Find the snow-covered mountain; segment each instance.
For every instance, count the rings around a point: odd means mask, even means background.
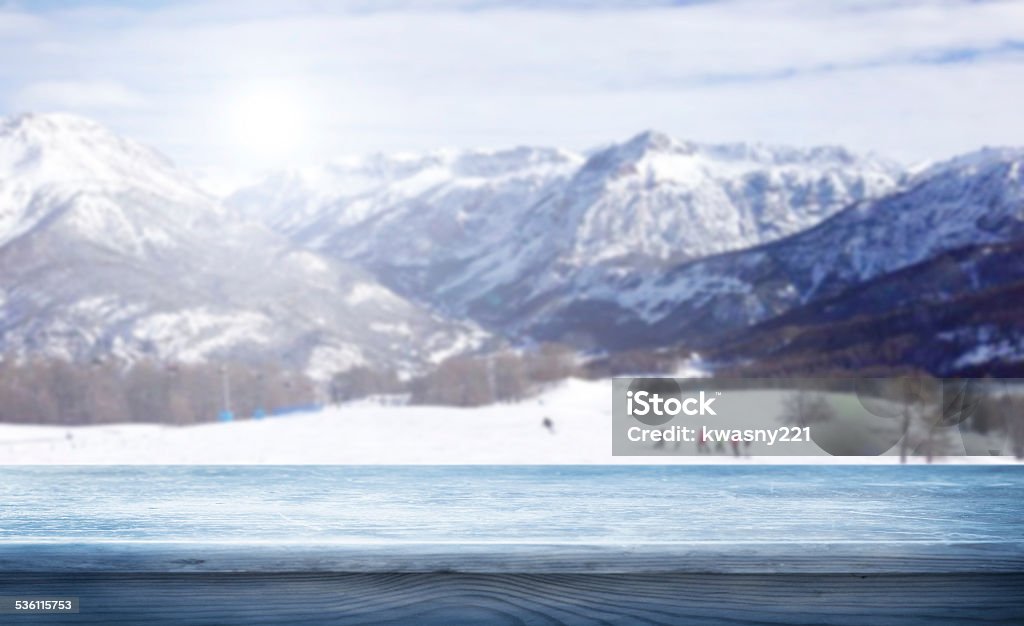
[[[916,367],[947,376],[1019,376],[1024,358],[1024,244],[1024,238],[998,244],[987,243],[956,248],[907,267],[858,284],[833,297],[815,299],[761,323],[740,330],[716,345],[713,359],[738,364],[746,373],[815,372],[844,369],[893,369]]]
[[[0,120],[0,354],[27,356],[48,355],[80,360],[114,357],[130,361],[143,357],[190,362],[217,359],[268,361],[302,369],[322,377],[362,363],[408,370],[482,341],[483,333],[471,326],[447,321],[395,294],[361,269],[294,247],[287,239],[253,223],[238,221],[158,153],[114,134],[94,122],[67,115],[24,115]]]
[[[215,201],[202,192],[164,157],[151,149],[113,134],[100,125],[88,119],[62,114],[38,115],[27,114],[0,119],[0,245],[28,231],[48,217],[54,208],[66,204],[86,204],[88,197],[110,196],[125,192],[147,195],[177,205],[188,213],[179,216],[181,220],[194,222],[203,219],[217,207]],[[112,230],[123,217],[118,211],[106,212],[97,207],[93,212],[81,207],[74,212],[82,227],[94,229],[97,235],[107,231],[111,236],[109,243],[140,244],[145,240],[145,233],[139,232],[129,241],[116,241]]]
[[[922,303],[932,308],[928,329],[1000,345],[1017,341],[1001,312],[988,318],[967,316],[983,289],[1015,294],[1019,268],[1008,261],[1024,239],[1024,150],[984,150],[910,174],[883,159],[852,154],[842,149],[694,144],[653,132],[584,153],[530,147],[345,158],[314,169],[277,173],[220,201],[205,192],[161,155],[82,118],[62,115],[24,115],[0,120],[0,355],[55,355],[75,360],[152,358],[189,362],[227,359],[282,364],[322,377],[361,364],[407,372],[489,341],[563,341],[580,347],[612,350],[683,344],[702,348],[727,346],[731,358],[782,355],[792,334],[860,318],[876,320],[900,310],[901,329],[917,318],[907,309]],[[961,317],[938,320],[937,304],[957,300]],[[953,365],[971,345],[963,339],[941,361]],[[878,335],[882,326],[864,323],[864,333]]]
[[[308,173],[281,173],[228,199],[228,205],[285,233],[310,249],[359,264],[401,293],[458,316],[467,315],[504,332],[517,333],[536,310],[577,291],[597,273],[627,277],[652,268],[667,268],[682,261],[765,243],[809,227],[852,203],[896,189],[904,175],[897,166],[877,158],[856,156],[840,148],[801,149],[750,145],[704,145],[679,141],[657,132],[645,132],[629,140],[580,155],[553,149],[522,148],[492,152],[470,151],[346,160]]]
[[[812,228],[768,244],[681,264],[667,271],[648,271],[642,276],[617,277],[608,273],[575,291],[566,307],[553,306],[537,315],[533,333],[558,334],[561,329],[588,327],[590,333],[607,333],[618,327],[620,336],[628,329],[634,342],[641,333],[646,343],[684,341],[706,345],[733,331],[772,318],[813,301],[834,298],[865,283],[963,247],[993,245],[1024,238],[1024,150],[987,150],[929,168],[916,176],[902,189],[875,200],[860,201]],[[903,281],[903,290],[889,291],[877,300],[890,309],[925,298],[942,298],[942,281]],[[992,285],[985,276],[975,275],[974,283]]]
[[[578,155],[554,149],[516,148],[502,151],[441,151],[424,155],[376,155],[343,159],[314,170],[285,172],[273,175],[258,185],[238,191],[226,203],[244,216],[255,218],[307,248],[360,265],[403,294],[453,313],[456,303],[440,291],[465,279],[486,289],[481,278],[462,268],[508,250],[510,236],[527,219],[530,208],[540,199],[552,194],[567,181],[584,160]]]

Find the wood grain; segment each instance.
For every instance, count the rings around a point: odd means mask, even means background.
[[[73,573],[202,573],[238,572],[259,573],[422,573],[453,572],[475,574],[901,574],[1024,573],[1024,541],[997,542],[899,542],[765,543],[755,542],[622,544],[423,543],[330,544],[105,542],[101,543],[0,543],[0,572]]]
[[[81,599],[79,615],[0,616],[0,624],[645,624],[831,624],[838,625],[1024,624],[1024,473],[1018,468],[803,468],[781,467],[719,468],[440,468],[108,468],[0,469],[0,596],[74,596]]]
[[[85,624],[483,624],[702,624],[735,626],[739,624],[919,625],[928,624],[1024,624],[1024,574],[938,575],[713,575],[503,574],[300,574],[73,574],[57,576],[27,575],[0,578],[0,595],[74,595],[80,598],[81,613],[74,615],[17,616],[8,623]]]

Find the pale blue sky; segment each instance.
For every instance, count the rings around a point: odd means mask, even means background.
[[[336,154],[455,147],[539,144],[581,148],[625,138],[645,128],[657,128],[679,137],[707,141],[751,140],[795,144],[842,144],[908,161],[940,158],[986,145],[1024,145],[1024,2],[751,0],[711,2],[487,2],[483,0],[391,1],[260,1],[0,2],[0,112],[67,110],[89,116],[153,145],[190,169],[250,170],[316,162]],[[291,133],[298,139],[269,149],[239,141],[239,132],[263,132]],[[285,94],[269,108],[252,107],[269,93]],[[296,118],[284,125],[267,115]]]

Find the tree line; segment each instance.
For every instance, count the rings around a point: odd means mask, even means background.
[[[319,385],[302,374],[269,365],[230,363],[182,364],[145,360],[129,364],[113,360],[78,363],[55,358],[0,359],[0,422],[77,425],[136,422],[186,425],[216,420],[226,407],[238,418],[314,405],[324,394],[334,403],[375,395],[399,394],[412,404],[474,406],[521,399],[554,382],[581,374],[574,351],[563,346],[545,345],[533,350],[501,353],[488,356],[462,355],[448,358],[420,376],[402,379],[393,370],[359,367],[337,374],[325,385]]]
[[[546,344],[531,350],[509,351],[488,355],[461,355],[450,357],[420,376],[402,380],[393,371],[359,367],[335,375],[329,384],[329,398],[336,403],[372,395],[401,394],[412,404],[444,405],[469,407],[501,402],[511,402],[527,397],[547,385],[583,373],[574,351],[564,345]]]
[[[72,363],[59,359],[40,359],[19,362],[10,359],[0,362],[0,422],[63,424],[73,425],[124,422],[151,422],[183,425],[215,420],[224,409],[226,398],[233,414],[242,417],[311,404],[315,399],[315,387],[307,377],[269,365],[217,364],[170,364],[153,361],[143,361],[128,365],[117,362]],[[228,383],[228,399],[224,393],[224,381]]]
[[[227,403],[237,418],[309,407],[322,398],[338,403],[374,395],[393,395],[410,404],[459,406],[468,407],[521,400],[569,377],[602,378],[618,375],[670,375],[678,366],[680,355],[667,351],[629,351],[581,361],[576,351],[563,345],[547,344],[526,350],[512,350],[486,355],[458,355],[447,359],[416,377],[402,377],[392,370],[359,367],[339,373],[327,382],[318,384],[302,374],[275,366],[234,363],[174,364],[146,360],[129,365],[111,360],[77,364],[58,359],[0,360],[0,423],[84,424],[146,422],[184,425],[216,420]],[[923,374],[891,371],[855,373],[834,371],[807,382],[809,394],[796,395],[786,409],[801,421],[822,422],[836,418],[818,396],[824,392],[857,393],[862,399],[875,397],[902,407],[897,418],[904,436],[900,452],[937,456],[947,453],[946,428],[952,414],[946,407],[923,401],[953,381],[941,381]],[[956,398],[970,409],[959,412],[962,432],[1005,434],[1017,458],[1024,457],[1024,392],[980,393]],[[741,388],[786,385],[785,377],[754,378],[736,376],[714,379],[715,388]],[[691,383],[701,387],[711,384],[705,378]],[[228,383],[230,397],[225,398],[223,383]],[[940,397],[956,397],[943,392]]]

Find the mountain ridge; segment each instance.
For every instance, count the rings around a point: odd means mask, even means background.
[[[305,199],[277,206],[277,211],[300,217],[282,230],[302,246],[356,263],[405,296],[432,305],[450,315],[470,317],[500,333],[519,333],[510,320],[527,316],[536,303],[577,288],[593,271],[630,272],[643,265],[670,266],[673,262],[749,246],[803,229],[855,200],[898,187],[905,173],[894,164],[877,158],[859,157],[837,146],[805,149],[739,144],[702,144],[678,141],[662,133],[647,130],[626,141],[567,158],[565,151],[524,153],[560,155],[559,165],[543,170],[521,162],[510,177],[467,181],[452,173],[432,180],[421,188],[382,186],[385,191],[318,198],[316,211],[291,211]],[[255,202],[252,186],[228,199],[229,206]],[[264,207],[276,196],[264,191]]]
[[[367,155],[334,160],[322,166],[277,173],[218,201],[160,154],[80,117],[34,115],[0,118],[0,353],[19,355],[42,353],[76,360],[105,355],[131,360],[280,360],[320,378],[354,367],[393,369],[408,377],[445,357],[507,343],[519,347],[549,340],[596,352],[683,345],[706,349],[731,341],[760,350],[787,324],[806,332],[836,322],[836,310],[882,318],[907,302],[968,301],[974,291],[1012,285],[1017,265],[983,260],[1024,237],[1024,149],[988,148],[915,170],[833,146],[802,148],[753,144],[701,144],[650,131],[582,153],[541,147]],[[944,287],[942,269],[955,265],[962,279],[953,289]],[[921,280],[904,280],[901,273],[920,265]],[[906,291],[894,296],[890,283]]]
[[[61,115],[20,117],[0,122],[1,184],[18,191],[23,203],[0,205],[11,218],[0,242],[0,351],[15,359],[46,355],[80,362],[110,357],[131,363],[145,358],[186,362],[231,360],[276,362],[321,378],[363,364],[385,363],[399,371],[414,372],[446,354],[472,348],[487,336],[470,324],[446,320],[390,291],[361,269],[298,247],[258,224],[230,219],[226,210],[154,151],[113,134],[88,120]]]

